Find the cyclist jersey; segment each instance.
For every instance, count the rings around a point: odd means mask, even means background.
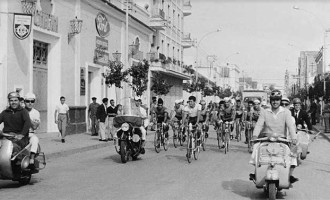
[[[197,122],[197,117],[198,111],[201,111],[201,105],[199,104],[195,104],[195,105],[192,109],[188,104],[184,109],[184,111],[188,113],[188,123],[192,123],[194,126]]]
[[[245,109],[243,105],[237,106],[238,105],[235,106],[236,118],[242,118],[243,112],[244,114]]]
[[[258,119],[260,115],[261,110],[255,110],[253,109],[251,113],[252,119],[252,121],[256,121],[254,122],[258,121]]]
[[[201,111],[200,114],[201,112],[201,117],[200,122],[205,122],[208,112],[209,114],[209,110],[205,105],[205,107],[203,110],[201,107]]]
[[[164,122],[165,118],[165,113],[169,113],[168,112],[166,107],[162,107],[161,109],[158,109],[158,107],[155,107],[153,112],[154,112],[157,119],[157,123],[159,123]]]
[[[182,118],[183,113],[184,109],[184,108],[181,104],[179,108],[177,108],[174,106],[175,117],[179,120],[183,119]]]
[[[233,119],[233,118],[235,111],[233,107],[234,106],[230,106],[227,108],[221,109],[220,112],[220,117],[224,122],[228,121],[232,121]]]

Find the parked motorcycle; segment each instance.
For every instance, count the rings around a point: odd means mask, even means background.
[[[290,158],[291,152],[289,147],[290,141],[286,139],[279,137],[275,134],[271,134],[271,136],[258,139],[254,140],[254,142],[261,142],[258,146],[256,144],[255,169],[255,179],[251,179],[255,184],[257,188],[263,188],[268,195],[270,200],[276,199],[277,191],[284,189],[289,189],[290,185],[290,178],[291,156]]]
[[[39,169],[40,170],[45,168],[46,164],[45,154],[41,151],[40,144],[37,152],[35,156],[34,166],[35,167],[31,168],[30,163],[30,148],[31,144],[29,144],[18,152],[13,152],[14,148],[15,142],[17,140],[15,135],[8,133],[0,133],[0,179],[18,181],[21,185],[25,185],[29,183],[33,174],[39,173]]]
[[[117,133],[119,149],[117,149],[117,145],[115,145],[116,151],[120,154],[122,163],[127,163],[125,162],[129,161],[129,157],[132,157],[132,160],[137,160],[137,158],[140,154],[142,149],[142,134],[140,128],[143,124],[143,121],[141,117],[135,116],[117,116],[113,119],[114,125],[114,127],[118,128]]]

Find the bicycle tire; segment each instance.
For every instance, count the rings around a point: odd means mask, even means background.
[[[251,153],[252,153],[252,145],[253,147],[251,140],[251,131],[252,133],[251,129],[249,130],[248,131],[248,152]]]
[[[164,137],[163,142],[163,147],[166,152],[168,150],[169,142],[169,138],[168,137]]]
[[[195,138],[194,142],[195,140],[195,147],[193,151],[195,161],[196,159],[197,161],[199,156],[200,150],[200,145],[202,141],[197,139],[197,134],[196,132]],[[200,143],[198,146],[198,141]]]
[[[154,143],[155,150],[158,154],[160,152],[160,148],[161,142],[160,141],[159,132],[157,131],[155,132]]]
[[[192,156],[191,158],[192,154],[191,156],[192,152],[192,144],[190,144],[192,140],[191,136],[188,136],[187,141],[187,154],[186,155],[188,163],[191,163]]]
[[[206,150],[205,145],[206,147],[206,142],[207,138],[205,137],[205,133],[203,133],[201,137],[201,145],[204,152]]]
[[[173,131],[173,145],[176,149],[177,147],[179,142],[178,141],[178,134],[175,136],[176,131],[174,129]]]
[[[225,133],[225,142],[224,140],[225,145],[224,149],[225,155],[228,151],[229,143],[230,139],[229,136],[230,138],[229,133]]]
[[[178,134],[178,139],[181,147],[182,145],[183,147],[183,142],[182,138],[183,136],[181,131],[179,129]]]
[[[221,131],[217,130],[217,136],[218,144],[218,148],[221,149],[221,140],[220,142],[221,135],[220,137],[220,132]]]

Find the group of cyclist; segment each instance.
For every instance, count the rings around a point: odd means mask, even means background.
[[[165,137],[168,137],[169,126],[172,126],[173,130],[173,137],[177,137],[175,129],[174,122],[178,122],[179,126],[187,127],[190,122],[193,125],[197,125],[197,133],[199,138],[201,132],[201,128],[204,123],[204,130],[205,138],[208,138],[209,125],[213,124],[215,128],[224,131],[223,125],[226,121],[231,123],[230,138],[234,138],[233,130],[236,123],[236,132],[235,139],[237,139],[240,130],[243,130],[246,122],[252,123],[252,128],[257,121],[260,114],[261,107],[261,103],[259,99],[250,100],[246,108],[238,97],[234,102],[228,97],[224,98],[224,99],[214,103],[210,102],[207,106],[206,100],[201,100],[198,104],[195,96],[189,96],[186,106],[183,100],[176,100],[173,108],[171,111],[164,106],[164,101],[160,98],[159,98],[155,107],[151,109],[151,117],[154,123],[162,123]],[[187,135],[185,127],[183,130],[184,134],[183,141]],[[247,139],[247,131],[245,135]],[[247,143],[246,139],[245,143]]]

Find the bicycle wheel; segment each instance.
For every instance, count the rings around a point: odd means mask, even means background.
[[[221,133],[219,129],[217,131],[217,138],[218,144],[218,148],[221,149],[221,144],[222,146],[221,141],[221,134],[220,136]]]
[[[163,142],[163,147],[166,152],[168,150],[169,142],[169,137],[167,132],[167,138],[164,133],[163,137],[164,135]]]
[[[236,123],[236,132],[237,142],[241,141],[240,140],[240,136],[241,128],[240,123]]]
[[[187,143],[187,152],[186,156],[189,164],[190,162],[191,164],[192,149],[192,140],[191,136],[188,136]]]
[[[196,135],[195,140],[195,147],[193,151],[195,161],[196,160],[197,160],[199,156],[200,150],[200,145],[198,143],[202,142],[196,138],[198,137]]]
[[[251,141],[252,135],[251,137],[252,133],[252,130],[250,130],[252,129],[248,130],[248,152],[251,153],[252,153],[252,149],[253,145]]]
[[[228,151],[228,149],[229,143],[228,145],[230,138],[228,137],[230,137],[228,133],[225,133],[225,137],[224,142],[225,145],[224,149],[225,155]]]
[[[173,129],[173,146],[176,148],[178,144],[178,134],[175,133],[178,132],[177,130]]]
[[[201,136],[201,145],[204,152],[206,148],[205,149],[206,142],[207,138],[206,140],[205,134],[204,132]]]
[[[160,139],[160,135],[159,131],[156,131],[155,133],[154,140],[154,144],[155,150],[158,154],[160,151],[160,144],[161,146],[160,142],[161,143]]]
[[[183,138],[183,136],[181,131],[179,129],[178,131],[178,135],[177,135],[179,143],[180,143],[180,146],[183,146],[182,136]]]

